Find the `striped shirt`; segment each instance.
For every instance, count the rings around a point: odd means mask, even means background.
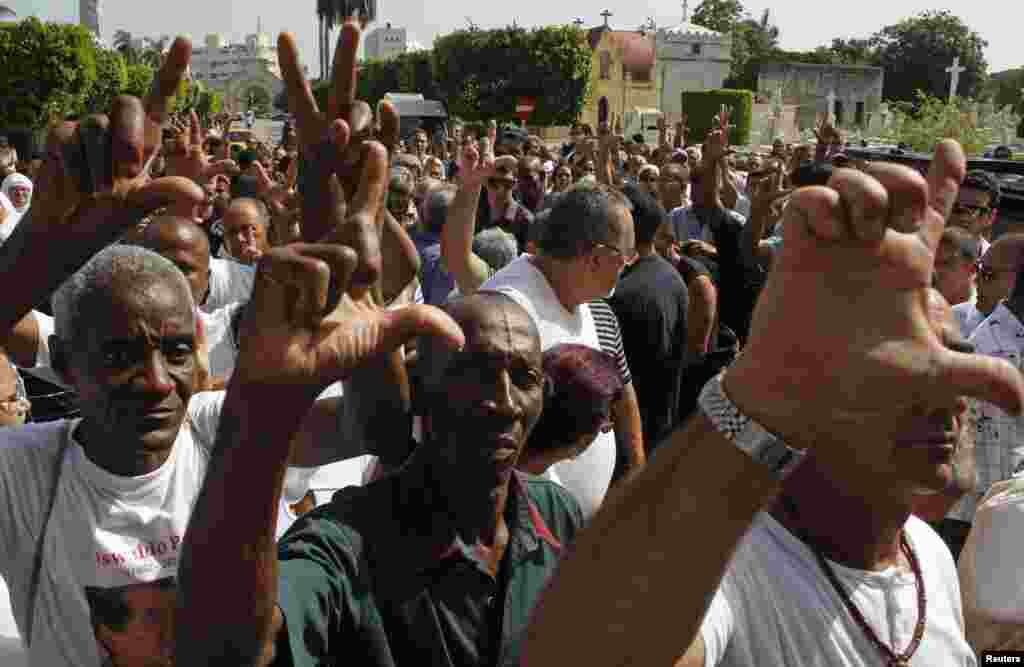
[[[594,322],[602,351],[614,357],[617,363],[624,385],[631,383],[631,375],[625,353],[618,319],[609,305],[603,300],[595,300],[587,304]]]

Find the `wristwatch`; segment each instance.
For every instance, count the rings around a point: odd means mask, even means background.
[[[725,393],[722,387],[723,372],[707,382],[700,394],[698,402],[701,409],[717,430],[742,451],[767,468],[776,479],[782,481],[797,468],[804,458],[807,450],[800,450],[789,447],[781,439],[741,412]]]

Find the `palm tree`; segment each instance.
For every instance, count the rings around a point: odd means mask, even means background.
[[[377,9],[377,0],[317,0],[318,32],[321,79],[325,80],[330,74],[330,60],[331,56],[330,39],[330,34],[333,29],[350,17],[358,16],[364,25],[376,19]]]

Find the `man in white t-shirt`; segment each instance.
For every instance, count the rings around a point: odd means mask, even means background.
[[[674,664],[680,667],[717,665],[972,666],[978,661],[964,639],[960,595],[951,556],[939,538],[911,514],[923,495],[941,493],[957,480],[952,464],[965,432],[966,396],[990,400],[1017,414],[1024,408],[1024,379],[1009,363],[970,354],[945,303],[929,295],[933,256],[965,169],[965,157],[955,141],[940,143],[928,179],[899,165],[875,165],[866,173],[842,169],[823,187],[797,190],[787,210],[787,248],[773,269],[756,310],[748,345],[730,368],[705,386],[698,412],[661,449],[651,464],[590,522],[538,606],[523,655],[523,664]],[[889,201],[924,202],[911,220]],[[811,272],[828,271],[827,281],[805,280]]]
[[[497,273],[481,287],[481,291],[496,291],[508,296],[525,308],[538,326],[543,350],[562,343],[577,343],[601,350],[597,328],[587,302],[610,296],[622,271],[636,256],[633,222],[626,199],[619,193],[596,188],[577,188],[564,194],[551,212],[539,245],[539,255],[524,255]],[[572,492],[589,518],[600,505],[609,487],[615,466],[617,446],[623,450],[629,469],[639,470],[645,461],[638,405],[632,383],[627,383],[622,397],[613,407],[614,431],[600,435],[592,446],[578,458],[557,464],[548,473]]]
[[[224,306],[234,303],[248,301],[252,291],[255,275],[255,267],[244,265],[236,261],[211,256],[209,263],[209,287],[205,301],[200,305],[201,309],[211,313]]]

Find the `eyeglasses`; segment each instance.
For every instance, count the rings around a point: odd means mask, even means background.
[[[987,217],[992,212],[992,208],[988,207],[982,207],[966,205],[956,203],[953,207],[953,213],[959,215],[964,215],[972,218],[983,217]]]
[[[12,416],[19,417],[26,416],[31,408],[31,402],[25,398],[17,398],[0,401],[0,411]]]
[[[622,257],[627,263],[633,260],[638,254],[636,249],[634,248],[625,251],[613,245],[606,243],[595,243],[594,247],[603,247],[611,250]]]

